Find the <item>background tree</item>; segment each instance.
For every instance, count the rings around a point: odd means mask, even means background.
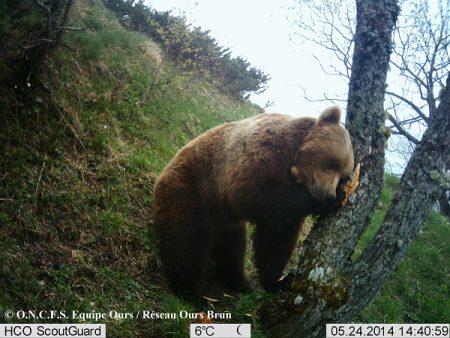
[[[400,75],[402,83],[401,88],[389,88],[386,92],[388,96],[387,106],[388,118],[391,123],[389,127],[393,134],[402,136],[401,140],[394,137],[390,143],[393,152],[399,153],[406,149],[406,155],[409,157],[422,136],[423,132],[428,126],[430,118],[435,114],[439,100],[439,92],[443,88],[446,77],[450,69],[450,57],[449,53],[450,37],[450,0],[440,0],[437,4],[422,0],[411,3],[404,3],[404,13],[394,33],[394,54],[391,60],[391,67]],[[450,210],[448,190],[444,189],[439,199],[440,211],[450,217]],[[450,169],[450,163],[447,159],[446,172]],[[408,144],[404,145],[406,139]]]
[[[450,0],[439,0],[436,4],[423,0],[401,1],[402,13],[398,20],[393,33],[393,54],[390,61],[390,71],[388,75],[385,108],[389,122],[386,132],[392,134],[387,151],[391,156],[387,165],[396,173],[403,171],[404,167],[427,127],[430,117],[436,111],[439,100],[439,92],[443,87],[450,65],[449,45],[450,41]],[[347,84],[351,75],[352,58],[356,20],[354,3],[348,1],[310,2],[299,0],[302,7],[306,6],[307,10],[303,12],[302,19],[297,22],[300,37],[332,53],[339,62],[327,65],[322,58],[315,56],[325,73],[331,76],[340,76]],[[440,209],[443,214],[450,215],[449,192],[444,189],[439,199]],[[325,97],[318,100],[335,101],[346,101],[339,97]]]
[[[14,1],[0,0],[0,42],[3,47],[0,53],[0,80],[8,82],[12,82],[16,89],[21,89],[29,87],[38,67],[48,53],[53,49],[62,43],[61,39],[64,31],[71,30],[80,30],[79,28],[67,26],[70,10],[74,0],[34,0]]]
[[[438,197],[443,185],[448,183],[443,173],[444,164],[450,153],[450,78],[441,93],[439,106],[429,120],[429,125],[422,139],[417,145],[404,173],[390,209],[376,235],[359,257],[352,259],[352,255],[362,233],[368,225],[378,200],[383,182],[384,150],[386,141],[384,100],[389,59],[392,48],[392,33],[399,11],[399,6],[396,0],[358,0],[356,4],[356,23],[349,90],[346,123],[354,144],[355,160],[361,167],[359,186],[347,205],[333,218],[318,221],[303,246],[297,271],[288,277],[289,283],[287,290],[261,308],[262,321],[270,323],[268,329],[282,337],[320,337],[325,335],[325,323],[338,322],[348,322],[374,298],[419,230],[421,225]]]

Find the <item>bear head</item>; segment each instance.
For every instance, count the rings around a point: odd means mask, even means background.
[[[300,146],[297,152],[294,165],[291,168],[291,173],[298,183],[303,184],[314,199],[319,202],[327,204],[332,203],[336,200],[336,190],[340,180],[350,177],[352,173],[354,165],[353,150],[349,134],[347,130],[340,126],[340,119],[341,113],[339,107],[332,107],[322,112],[316,123],[310,130],[304,141]]]

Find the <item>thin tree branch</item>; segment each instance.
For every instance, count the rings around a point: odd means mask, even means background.
[[[403,128],[394,117],[390,114],[388,116],[389,119],[394,125],[397,129],[399,133],[407,138],[407,139],[415,144],[419,144],[419,140],[418,140],[404,129]]]
[[[363,308],[368,302],[360,302],[362,296],[368,300],[377,293],[382,284],[389,276],[396,266],[408,246],[415,237],[426,217],[438,198],[442,190],[442,183],[446,180],[441,176],[450,155],[450,105],[450,75],[447,79],[447,86],[441,102],[421,141],[417,146],[410,160],[403,176],[398,190],[395,194],[390,208],[379,230],[375,236],[353,266],[350,290],[351,297],[349,302],[340,310],[342,314],[341,320],[347,320],[352,317],[351,313]],[[366,285],[371,285],[370,289]]]
[[[422,112],[420,108],[411,101],[404,97],[395,93],[390,91],[386,91],[386,94],[393,96],[401,100],[409,105],[424,121],[428,123],[428,117]]]
[[[79,31],[85,31],[85,28],[81,27],[76,27],[62,26],[58,26],[57,29],[62,30]]]

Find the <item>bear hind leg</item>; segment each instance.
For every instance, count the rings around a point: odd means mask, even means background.
[[[160,252],[164,273],[172,290],[177,294],[182,295],[199,295],[201,290],[201,282],[203,281],[207,266],[209,252],[210,248],[207,244],[199,246],[185,238],[181,244],[179,239],[169,240],[160,245]]]
[[[165,276],[172,290],[176,293],[182,295],[196,295],[200,294],[201,284],[204,278],[213,242],[213,236],[211,226],[207,221],[203,209],[197,206],[196,200],[191,195],[191,199],[185,199],[176,203],[170,204],[163,208],[159,208],[155,217],[155,221],[159,242],[159,251]]]
[[[219,280],[227,287],[233,291],[246,293],[252,291],[253,288],[245,273],[245,257],[247,245],[247,227],[245,223],[239,223],[227,225],[226,230],[216,232],[212,255],[215,264],[216,272]]]

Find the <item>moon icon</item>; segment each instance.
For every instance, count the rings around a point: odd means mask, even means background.
[[[239,329],[241,326],[242,325],[238,325],[237,328],[237,334],[241,336],[242,335],[239,331]]]

